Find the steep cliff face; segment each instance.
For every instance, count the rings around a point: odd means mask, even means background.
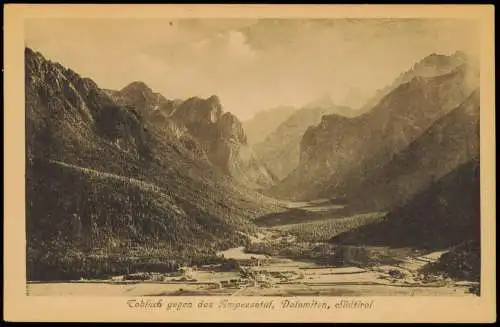
[[[208,154],[211,162],[220,167],[225,171],[233,175],[235,174],[233,168],[241,161],[245,161],[247,160],[240,151],[242,147],[246,146],[246,136],[239,120],[232,114],[227,112],[220,116],[214,125],[214,134],[207,140],[209,143]]]
[[[268,187],[275,183],[275,178],[256,158],[251,148],[247,142],[247,137],[242,124],[236,116],[229,112],[224,112],[219,98],[215,95],[206,99],[196,98],[191,98],[183,102],[174,109],[170,116],[176,122],[180,125],[185,126],[205,151],[210,162],[246,186],[252,188],[259,188]]]
[[[172,118],[182,123],[188,127],[195,136],[203,137],[202,133],[208,130],[207,126],[214,126],[219,120],[223,112],[222,106],[218,97],[214,95],[206,99],[202,99],[197,97],[190,98],[184,101],[176,108],[172,114]],[[213,133],[213,127],[211,131]]]
[[[300,162],[297,169],[290,174],[283,182],[270,189],[268,193],[281,197],[289,197],[301,199],[311,199],[324,196],[355,196],[355,194],[346,194],[345,185],[361,183],[391,160],[398,153],[406,148],[438,120],[445,116],[465,101],[478,86],[478,73],[474,67],[464,64],[445,74],[433,77],[415,77],[408,82],[401,85],[381,100],[370,112],[350,119],[336,115],[324,117],[319,126],[310,126],[304,134],[300,146]]]
[[[213,142],[219,139],[231,139],[236,136],[235,142],[241,142],[236,135],[232,135],[233,129],[237,130],[239,122],[228,119],[228,114],[223,114],[222,104],[217,96],[212,96],[206,99],[203,99],[195,97],[185,100],[176,107],[170,115],[170,118],[180,126],[185,126],[189,132],[204,148],[207,153],[210,153]],[[241,129],[241,139],[244,140],[244,134]]]
[[[240,121],[232,113],[224,113],[221,117],[217,125],[218,134],[216,140],[212,144],[210,156],[212,162],[218,162],[220,166],[227,170],[229,174],[248,187],[255,189],[260,189],[271,186],[277,182],[277,179],[264,163],[257,158],[252,148],[247,142],[247,138]]]
[[[247,144],[247,137],[243,129],[242,123],[241,123],[236,116],[229,112],[227,112],[220,116],[217,126],[218,133],[218,137],[229,140],[233,140],[235,142],[245,145]]]
[[[182,133],[190,133],[184,127],[160,128],[142,108],[121,104],[93,82],[27,48],[25,52],[27,172],[27,228],[28,278],[75,278],[95,274],[84,262],[93,262],[109,273],[110,265],[101,265],[115,255],[121,256],[114,267],[130,267],[131,249],[151,253],[150,259],[207,257],[218,249],[245,243],[245,238],[238,232],[254,230],[250,219],[274,210],[274,204],[261,196],[238,186],[227,176],[213,169],[208,159],[193,154],[194,138],[184,139]],[[231,134],[233,129],[223,128],[223,135]],[[96,255],[100,256],[100,262],[93,261]]]

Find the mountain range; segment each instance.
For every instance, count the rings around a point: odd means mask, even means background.
[[[247,244],[257,228],[253,220],[278,214],[286,220],[285,202],[342,198],[351,212],[386,212],[384,218],[333,237],[330,241],[337,244],[359,244],[434,249],[479,242],[479,173],[480,91],[478,64],[460,52],[449,55],[432,54],[419,61],[357,110],[335,104],[331,98],[322,98],[302,107],[280,107],[259,113],[244,123],[230,112],[225,111],[218,95],[205,98],[170,99],[135,80],[120,90],[102,89],[94,82],[26,47],[25,54],[27,237],[28,279],[69,279],[75,277],[129,272],[120,270],[135,267],[139,270],[150,264],[171,266],[173,261],[204,264],[216,259],[216,251]]]
[[[476,127],[478,116],[478,74],[477,67],[464,60],[461,54],[455,54],[459,59],[453,61],[457,66],[446,65],[442,75],[424,77],[412,71],[410,80],[398,86],[383,98],[371,110],[353,118],[332,114],[323,116],[320,123],[307,129],[300,142],[300,156],[298,166],[278,184],[268,189],[265,193],[276,197],[305,200],[334,197],[346,198],[357,205],[370,207],[377,202],[376,197],[387,198],[380,205],[376,205],[377,209],[383,209],[393,205],[400,200],[410,197],[425,186],[431,172],[435,171],[437,179],[471,156],[477,148],[478,138]],[[401,166],[407,165],[401,157],[410,157],[413,151],[410,147],[418,148],[421,154],[429,150],[436,161],[440,158],[456,158],[451,163],[445,164],[446,168],[421,169],[421,166],[415,166],[414,176],[406,183],[403,177],[407,172],[401,171]],[[391,196],[398,187],[404,187],[404,197]],[[369,192],[371,185],[376,185],[376,194],[373,200],[367,199],[374,194]],[[417,182],[421,177],[418,173],[428,175],[423,183]],[[435,149],[433,138],[440,141],[442,145]],[[461,123],[471,127],[460,130]],[[451,143],[456,142],[455,146],[446,146],[449,139]],[[428,62],[430,58],[424,58],[422,62]],[[422,161],[428,159],[427,152]],[[398,172],[394,167],[400,167]]]
[[[369,111],[379,103],[382,99],[401,85],[410,81],[416,77],[434,77],[448,73],[457,67],[467,62],[473,65],[478,65],[474,58],[471,58],[461,51],[457,51],[450,55],[432,53],[416,63],[408,70],[402,73],[391,83],[383,88],[376,91],[374,95],[360,107],[360,112],[365,112]]]
[[[276,130],[280,124],[284,122],[290,115],[298,109],[298,108],[290,106],[279,106],[279,107],[263,110],[258,112],[250,119],[243,121],[243,127],[247,135],[248,143],[252,146],[263,141],[268,135]]]
[[[332,103],[329,98],[319,100],[311,103],[295,111],[286,119],[271,133],[262,141],[253,146],[255,152],[260,161],[280,180],[284,179],[289,174],[298,166],[300,154],[300,142],[304,134],[309,127],[315,125],[320,122],[322,116],[334,113],[346,117],[351,117],[355,116],[355,111],[347,107],[338,106]]]
[[[134,83],[118,92],[100,89],[96,83],[55,62],[45,59],[41,54],[25,48],[27,182],[27,212],[28,262],[37,262],[35,266],[28,265],[29,279],[38,279],[70,276],[82,263],[82,258],[88,261],[97,256],[109,258],[115,254],[135,248],[141,249],[140,253],[159,252],[159,258],[206,258],[216,250],[246,243],[247,237],[242,234],[254,230],[251,219],[279,208],[276,202],[241,186],[224,168],[231,169],[232,150],[223,147],[245,142],[240,126],[231,114],[223,114],[217,98],[187,100],[181,103],[170,101],[152,93],[143,83]],[[194,109],[200,116],[193,119],[184,109]],[[196,127],[199,133],[207,133],[212,139],[193,132]],[[160,103],[158,110],[150,105]]]

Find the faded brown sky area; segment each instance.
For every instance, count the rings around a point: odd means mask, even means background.
[[[334,102],[339,104],[356,105],[390,82],[417,61],[431,53],[450,53],[459,50],[478,55],[479,39],[478,27],[474,21],[460,20],[414,19],[408,20],[354,19],[255,19],[188,19],[176,20],[154,19],[34,19],[26,21],[25,37],[26,45],[40,52],[49,59],[57,61],[84,76],[92,78],[101,88],[120,89],[133,81],[142,81],[168,98],[206,97],[217,93],[226,111],[231,111],[243,120],[249,118],[256,112],[281,105],[301,106],[329,94]]]

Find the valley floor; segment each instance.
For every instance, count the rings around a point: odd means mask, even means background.
[[[441,295],[445,296],[464,295],[470,295],[469,289],[475,283],[461,282],[454,282],[450,280],[437,280],[433,281],[415,280],[413,273],[424,264],[435,259],[440,253],[433,253],[428,256],[409,258],[403,265],[393,266],[380,266],[375,269],[371,269],[355,267],[325,267],[312,263],[288,259],[276,259],[255,269],[257,271],[273,272],[273,275],[283,274],[289,277],[269,279],[253,285],[242,285],[219,288],[213,287],[219,283],[240,278],[240,273],[236,271],[232,272],[211,271],[208,267],[200,267],[201,269],[191,274],[192,279],[197,281],[178,281],[174,280],[129,282],[109,281],[81,281],[57,283],[30,283],[27,287],[28,294],[50,296],[61,295],[102,296],[163,296],[186,295],[281,296],[304,296],[308,295],[323,296],[426,296]],[[243,253],[241,248],[236,248],[224,252],[226,259],[232,254],[239,259],[249,254]],[[394,278],[388,273],[392,270],[404,271],[406,276]]]
[[[445,278],[424,276],[419,271],[424,265],[437,260],[445,252],[417,253],[403,249],[390,252],[396,260],[392,262],[386,260],[374,265],[363,264],[354,257],[346,264],[337,266],[273,255],[246,253],[244,247],[238,247],[218,253],[225,258],[239,263],[236,268],[223,270],[219,265],[197,267],[181,274],[160,274],[148,280],[134,281],[124,279],[121,275],[108,280],[93,280],[62,282],[30,282],[27,286],[27,294],[35,296],[39,295],[50,296],[56,295],[105,296],[180,296],[184,295],[255,296],[430,296],[473,296],[469,289],[479,286],[473,282],[460,282]],[[296,245],[297,237],[286,232],[295,230],[283,225],[276,227],[263,229],[261,233],[252,236],[252,244],[267,243]],[[369,250],[375,253],[387,251],[374,247],[369,248],[363,247],[364,251]],[[310,244],[317,246],[322,244],[317,242]]]

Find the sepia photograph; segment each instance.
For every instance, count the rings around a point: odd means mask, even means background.
[[[223,298],[218,307],[236,306],[229,297],[250,297],[240,308],[275,306],[284,309],[331,308],[317,298],[338,297],[336,308],[370,309],[374,304],[368,297],[443,297],[479,299],[483,296],[482,198],[481,167],[483,151],[495,151],[481,146],[481,111],[494,110],[491,103],[484,108],[481,43],[482,27],[480,19],[444,17],[227,17],[168,17],[49,17],[25,17],[23,23],[24,109],[24,128],[25,296],[32,297],[127,297],[127,308],[164,305],[153,297],[165,297],[180,304],[187,297]],[[251,302],[253,297],[264,297],[261,302]]]

